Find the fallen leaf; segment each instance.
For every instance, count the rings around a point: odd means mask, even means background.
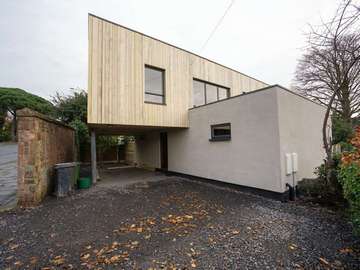
[[[51,259],[51,263],[56,266],[57,266],[61,265],[65,263],[65,259],[61,256],[56,256],[52,261]]]
[[[36,264],[38,260],[38,258],[36,257],[31,257],[30,260],[30,264]]]
[[[90,255],[88,252],[86,255],[85,253],[82,257],[81,255],[81,260],[87,260],[90,256]]]
[[[155,224],[155,220],[153,219],[148,219],[147,222],[148,224],[153,225]]]
[[[340,249],[339,252],[342,254],[348,253],[352,253],[354,251],[350,248],[342,248],[344,249]]]
[[[20,261],[17,261],[13,264],[16,266],[20,266],[24,264]]]
[[[121,261],[122,257],[119,255],[115,255],[111,257],[110,260],[111,263],[116,263]]]
[[[115,240],[112,244],[112,248],[118,247],[119,245],[120,244],[116,241]]]
[[[329,262],[323,258],[321,257],[319,258],[320,262],[321,262],[326,265],[329,265]]]
[[[10,244],[10,246],[9,246],[11,250],[14,250],[20,246],[17,244]]]

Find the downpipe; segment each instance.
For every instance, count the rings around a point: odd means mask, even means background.
[[[295,179],[295,174],[293,170],[292,175],[292,179],[293,185],[291,185],[288,183],[286,183],[286,187],[290,188],[289,189],[289,200],[291,201],[295,201],[297,196],[299,196],[299,192],[297,187]]]
[[[289,190],[289,200],[291,201],[295,201],[296,197],[296,187],[294,187],[288,183],[286,183],[286,186]]]

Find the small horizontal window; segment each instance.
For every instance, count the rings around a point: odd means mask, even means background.
[[[223,124],[211,125],[211,137],[210,141],[227,141],[231,139],[231,125],[230,123],[227,123]]]
[[[145,102],[152,103],[161,104],[165,104],[165,93],[164,89],[165,81],[165,71],[161,69],[148,66],[145,66]]]

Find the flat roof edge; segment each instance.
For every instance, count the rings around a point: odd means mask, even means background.
[[[210,103],[195,107],[189,109],[189,110],[193,110],[199,108],[200,108],[211,105],[226,101],[232,99],[248,95],[253,94],[267,90],[274,89],[276,89],[276,87],[282,90],[290,93],[304,99],[309,102],[311,102],[321,107],[326,108],[326,107],[312,100],[297,93],[278,84],[273,84],[275,85],[270,85],[265,87],[254,90],[230,97],[226,99],[221,100]]]
[[[272,85],[280,88],[281,88],[281,89],[290,93],[304,99],[317,105],[321,107],[325,108],[327,107],[309,98],[304,96],[289,89],[278,84],[274,84],[276,85]]]
[[[144,36],[155,40],[167,45],[188,53],[201,58],[215,64],[233,71],[247,77],[257,81],[264,84],[269,85],[269,84],[265,82],[248,75],[239,71],[219,63],[207,58],[195,53],[182,48],[164,41],[141,32],[125,26],[96,15],[92,13],[88,13],[88,15],[93,17],[104,21],[109,23],[126,29]]]

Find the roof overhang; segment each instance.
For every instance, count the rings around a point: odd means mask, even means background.
[[[162,132],[166,131],[173,130],[185,129],[185,127],[174,127],[154,126],[150,126],[130,125],[126,125],[104,124],[96,124],[88,123],[89,129],[94,132],[98,135],[129,135],[133,136],[142,135],[151,132],[156,132],[154,131]]]

